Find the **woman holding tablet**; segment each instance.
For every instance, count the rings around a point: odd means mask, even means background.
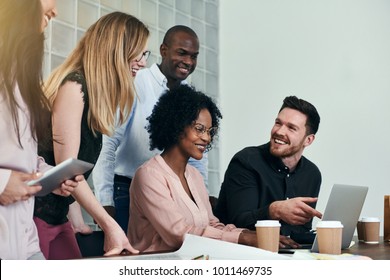
[[[41,190],[41,186],[29,186],[26,182],[37,178],[35,172],[43,172],[50,168],[37,153],[37,138],[43,136],[49,124],[49,104],[42,91],[41,69],[44,51],[44,36],[43,31],[50,19],[57,15],[55,0],[1,0],[0,11],[0,144],[0,259],[44,259],[39,246],[37,230],[33,220],[34,195]],[[55,191],[59,195],[69,195],[77,185],[77,181],[83,180],[83,176],[78,176],[75,181],[68,181]]]

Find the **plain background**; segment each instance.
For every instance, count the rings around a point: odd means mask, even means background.
[[[315,105],[321,116],[320,129],[313,144],[305,150],[304,155],[317,164],[322,172],[323,181],[317,208],[323,212],[331,187],[335,183],[370,186],[361,216],[375,216],[381,218],[381,236],[383,227],[383,196],[390,193],[389,169],[390,165],[390,97],[390,1],[382,0],[244,0],[239,1],[220,1],[220,106],[224,116],[220,135],[221,161],[220,170],[223,175],[232,156],[244,147],[263,144],[269,140],[271,127],[284,98],[289,95],[295,95],[308,101]]]

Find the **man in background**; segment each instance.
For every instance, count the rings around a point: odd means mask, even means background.
[[[160,64],[154,64],[149,68],[138,71],[135,80],[136,91],[138,96],[128,121],[116,130],[112,137],[103,136],[103,146],[97,163],[92,174],[92,178],[97,199],[121,226],[123,230],[127,232],[129,216],[129,186],[137,168],[155,155],[162,152],[158,150],[149,151],[149,135],[145,128],[147,124],[147,120],[159,98],[165,91],[186,83],[186,79],[196,68],[199,51],[199,42],[197,34],[188,26],[177,25],[167,30],[160,48],[160,52],[162,59]],[[207,186],[208,159],[206,154],[200,162],[191,158],[189,163],[198,168],[204,178]]]

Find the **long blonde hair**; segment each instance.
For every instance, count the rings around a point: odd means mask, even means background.
[[[130,113],[135,96],[135,91],[129,63],[137,57],[144,49],[149,35],[149,31],[145,25],[134,16],[120,12],[113,12],[102,17],[87,30],[85,34],[76,47],[66,60],[52,72],[45,85],[45,93],[52,105],[65,77],[69,74],[75,71],[79,71],[84,74],[88,91],[89,106],[88,119],[88,124],[90,128],[94,133],[99,132],[104,134],[111,135],[115,126],[115,121],[116,111],[119,107],[119,125],[124,122]]]

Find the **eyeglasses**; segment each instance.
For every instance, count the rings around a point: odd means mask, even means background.
[[[212,139],[215,136],[218,130],[218,128],[216,127],[211,127],[208,129],[203,125],[199,123],[195,123],[194,125],[193,123],[193,128],[194,128],[197,135],[197,136],[201,137],[202,136],[207,132],[207,133]]]
[[[147,61],[149,56],[150,56],[151,52],[150,51],[146,51],[144,52],[143,52],[141,57],[140,58],[135,60],[136,62],[140,62],[144,57],[146,62]]]

